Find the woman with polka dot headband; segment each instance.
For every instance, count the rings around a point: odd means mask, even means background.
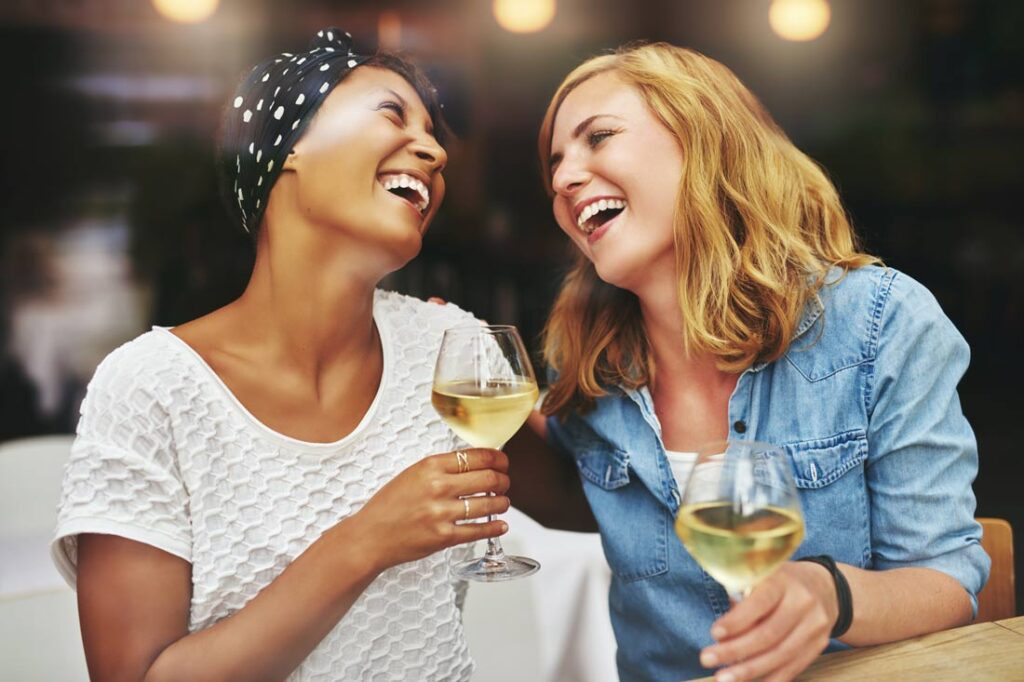
[[[449,565],[469,556],[465,543],[503,534],[504,522],[465,523],[508,508],[507,458],[497,450],[463,449],[429,406],[433,363],[444,329],[474,320],[452,305],[438,306],[377,289],[378,281],[416,256],[444,194],[443,124],[435,92],[418,69],[392,54],[353,54],[350,35],[331,28],[318,32],[309,52],[277,55],[252,69],[228,104],[220,142],[223,189],[229,207],[257,245],[254,269],[245,293],[225,307],[175,328],[156,328],[117,349],[101,363],[89,387],[65,479],[53,554],[61,573],[77,588],[86,659],[93,679],[367,679],[468,680],[473,672],[459,614],[465,585],[454,579]]]

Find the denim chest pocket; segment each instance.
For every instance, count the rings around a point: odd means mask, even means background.
[[[870,558],[870,513],[864,466],[869,451],[865,431],[855,430],[826,438],[781,444],[791,461],[795,484],[798,490],[806,527],[805,540],[797,552],[797,556],[829,554],[839,561],[862,567],[867,565]]]
[[[581,451],[575,459],[584,483],[584,490],[600,528],[604,551],[613,575],[625,582],[638,581],[668,572],[668,548],[670,513],[631,471],[629,454],[606,444],[593,444]]]
[[[623,451],[606,446],[592,445],[577,458],[577,465],[581,474],[586,480],[607,490],[613,490],[628,485],[630,481],[629,470],[629,455]]]

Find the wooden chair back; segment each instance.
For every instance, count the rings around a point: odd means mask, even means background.
[[[975,622],[979,623],[1016,617],[1015,582],[1012,527],[1006,520],[995,518],[976,518],[982,527],[983,533],[981,545],[991,559],[992,563],[989,580],[978,595],[979,608]]]

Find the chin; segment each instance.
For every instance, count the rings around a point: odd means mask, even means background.
[[[419,232],[411,231],[413,232],[406,232],[389,240],[386,246],[390,262],[393,266],[391,271],[399,269],[404,266],[418,256],[422,249],[423,237]]]
[[[629,282],[634,279],[633,275],[634,271],[625,264],[620,262],[614,263],[599,261],[593,261],[597,275],[602,281],[613,286],[624,289],[630,289]]]

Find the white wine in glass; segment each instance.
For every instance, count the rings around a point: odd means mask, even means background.
[[[534,406],[539,394],[534,373],[520,336],[514,326],[491,326],[469,325],[446,330],[436,363],[431,402],[444,422],[461,438],[472,446],[499,449],[521,428]],[[483,557],[466,562],[456,568],[457,575],[462,578],[487,582],[503,581],[527,576],[539,570],[539,563],[531,558],[505,555],[499,540],[492,538],[487,540],[487,550]]]
[[[788,458],[780,448],[751,441],[721,441],[701,449],[686,484],[675,526],[676,532],[694,559],[737,601],[747,595],[754,586],[790,558],[802,541],[804,534],[804,524]]]
[[[432,402],[435,409],[450,428],[466,442],[478,447],[499,448],[518,431],[534,407],[539,395],[536,381],[521,377],[507,379],[493,379],[480,385],[474,380],[460,380],[436,383],[432,393]]]

